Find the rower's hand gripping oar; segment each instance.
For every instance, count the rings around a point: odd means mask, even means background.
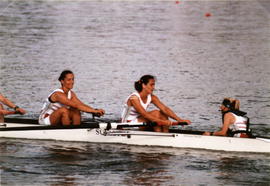
[[[186,122],[178,122],[177,126],[178,125],[182,125],[180,126],[188,125],[188,123]]]
[[[101,116],[101,114],[97,113],[90,113],[92,114],[92,118],[94,121],[95,117],[96,117],[100,118]]]

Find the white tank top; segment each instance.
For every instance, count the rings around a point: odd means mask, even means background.
[[[128,97],[125,102],[124,107],[122,114],[122,122],[131,122],[136,120],[140,115],[133,106],[129,106],[128,103],[128,101],[130,97],[135,95],[136,96],[139,98],[141,106],[142,106],[146,111],[151,102],[151,95],[150,93],[147,97],[147,99],[146,103],[143,102],[138,92],[135,92],[133,93],[129,96]]]
[[[64,106],[68,108],[70,107],[57,102],[54,103],[50,102],[50,100],[49,99],[52,94],[56,92],[60,92],[64,93],[65,92],[61,89],[57,89],[55,90],[49,95],[44,104],[41,110],[41,114],[40,115],[42,116],[46,114],[50,114],[49,115],[58,109]],[[68,94],[68,99],[71,99],[71,91],[69,91]]]
[[[247,127],[247,118],[235,115],[236,114],[232,113],[235,118],[235,122],[229,126],[230,130],[235,131],[246,131]],[[240,133],[236,134],[234,135],[240,135]]]

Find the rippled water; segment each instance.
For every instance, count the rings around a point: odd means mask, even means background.
[[[166,148],[148,147],[137,147],[122,145],[113,145],[63,142],[48,141],[14,140],[0,140],[1,148],[1,154],[2,184],[5,185],[74,185],[255,185],[268,185],[270,181],[269,175],[270,171],[270,159],[269,155],[262,155],[257,154],[214,152]]]
[[[179,1],[119,1],[65,1],[5,0],[0,2],[0,92],[28,111],[25,117],[36,118],[46,96],[54,89],[59,87],[58,77],[63,69],[72,69],[77,77],[74,89],[80,99],[94,107],[106,109],[105,119],[119,119],[123,101],[133,90],[133,83],[145,74],[152,74],[157,77],[156,94],[181,117],[191,119],[194,129],[212,130],[220,128],[220,114],[218,110],[219,104],[224,97],[235,97],[240,99],[242,109],[248,112],[252,123],[265,125],[252,125],[253,130],[260,135],[269,135],[270,113],[270,52],[269,48],[270,28],[269,16],[270,6],[268,1]],[[193,156],[193,151],[180,151],[180,154],[156,152],[146,148],[151,153],[137,152],[131,147],[122,147],[106,145],[81,144],[73,151],[66,147],[71,144],[28,141],[24,142],[9,140],[1,140],[1,160],[6,165],[2,167],[2,182],[15,184],[22,181],[26,183],[51,184],[55,181],[60,184],[79,184],[96,183],[102,185],[157,183],[165,185],[192,184],[200,183],[202,177],[206,180],[203,184],[242,184],[255,183],[259,180],[265,180],[261,183],[269,183],[269,157],[233,155],[223,158],[223,153],[213,153],[200,152]],[[32,166],[37,175],[27,169]],[[32,154],[35,163],[31,164]],[[47,153],[48,149],[55,152]],[[207,18],[206,13],[211,13]],[[9,144],[3,149],[4,144]],[[12,149],[16,150],[15,156]]]

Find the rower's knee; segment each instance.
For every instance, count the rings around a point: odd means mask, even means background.
[[[151,114],[156,117],[159,117],[160,115],[160,111],[158,110],[155,110],[151,111]]]
[[[69,114],[69,109],[65,108],[66,107],[62,107],[58,109],[58,113],[59,112],[61,116],[67,116],[68,118]]]
[[[162,119],[167,119],[167,117],[159,110],[155,110],[151,112],[152,115],[157,118]]]

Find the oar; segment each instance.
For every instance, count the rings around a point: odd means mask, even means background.
[[[123,123],[119,125],[119,123],[116,128],[116,129],[120,129],[128,127],[143,127],[147,126],[149,127],[153,127],[157,126],[157,123],[153,122],[148,122],[146,123],[129,123],[123,124]],[[184,125],[188,125],[188,123],[184,122],[180,122],[177,124],[182,126]],[[116,122],[115,124],[117,124]]]
[[[189,134],[197,135],[201,135],[206,131],[200,131],[188,130],[174,129],[169,129],[169,133],[174,133]]]
[[[64,129],[74,129],[91,128],[99,128],[99,123],[95,122],[93,122],[89,123],[80,125],[70,125],[66,126],[60,125],[55,126],[47,125],[43,125],[29,126],[11,127],[6,127],[0,128],[0,131],[12,131],[29,130],[47,130]]]
[[[107,122],[109,123],[101,122],[97,122],[93,121],[95,122],[84,122],[83,124],[79,125],[66,125],[68,126],[60,125],[53,126],[51,125],[46,126],[44,125],[29,126],[11,127],[6,127],[0,128],[0,131],[11,131],[30,130],[46,130],[65,129],[87,129],[102,128],[107,130],[114,129],[119,129],[131,127],[142,127],[149,126],[151,127],[156,126],[156,123],[113,123]],[[181,125],[186,125],[186,123],[178,123]]]
[[[31,124],[38,124],[38,120],[36,119],[22,118],[5,118],[4,121],[8,123],[16,123]]]

